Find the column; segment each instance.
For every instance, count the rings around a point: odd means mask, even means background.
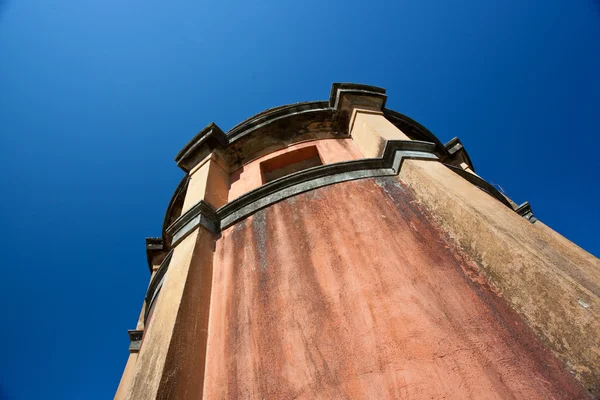
[[[202,399],[202,393],[212,275],[213,254],[216,236],[211,232],[199,225],[175,246],[169,268],[166,274],[162,288],[153,310],[151,319],[148,323],[136,364],[135,375],[127,399]],[[225,164],[213,154],[209,154],[195,165],[185,164],[191,177],[184,202],[183,213],[201,200],[216,208],[224,204],[227,200],[229,185],[229,175]],[[190,158],[198,154],[187,154]]]

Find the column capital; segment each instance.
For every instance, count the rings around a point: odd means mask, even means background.
[[[186,144],[180,152],[176,155],[175,160],[179,167],[186,172],[190,172],[199,163],[206,158],[213,149],[227,146],[228,140],[224,132],[213,122],[212,122],[198,133],[192,140]]]
[[[162,238],[152,237],[146,237],[146,253],[148,265],[151,274],[154,268],[154,267],[161,264],[164,258],[168,252],[165,248],[164,243]]]
[[[331,90],[329,102],[329,106],[336,111],[341,112],[351,113],[353,108],[361,108],[378,111],[383,111],[387,98],[386,89],[378,87],[366,85],[349,83],[333,83]]]
[[[129,349],[130,353],[135,353],[139,352],[144,331],[142,330],[128,330],[128,334],[130,339],[130,344]]]

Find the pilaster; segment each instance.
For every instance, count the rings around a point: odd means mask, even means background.
[[[152,306],[151,315],[147,321],[142,345],[139,353],[132,385],[127,398],[132,399],[192,399],[202,398],[202,393],[212,275],[213,257],[216,235],[200,224],[192,229],[186,236],[173,244],[172,257],[157,299]],[[179,165],[184,165],[190,176],[190,181],[184,201],[183,213],[201,201],[216,207],[223,205],[227,200],[229,184],[228,166],[212,153],[202,158],[197,155],[207,151],[204,145],[195,146],[177,161]]]
[[[211,153],[189,171],[190,179],[188,189],[184,202],[182,214],[186,212],[201,200],[203,200],[214,208],[218,208],[226,203],[228,198],[229,184],[229,175],[228,166],[215,153]]]
[[[407,135],[385,118],[383,112],[379,111],[353,107],[349,125],[349,133],[357,146],[365,158],[378,158],[382,156],[388,141],[393,140],[411,140]]]
[[[391,140],[411,140],[408,136],[386,118],[383,112],[387,98],[385,89],[371,86],[343,83],[333,84],[330,99],[330,104],[338,114],[348,116],[348,133],[365,158],[379,158],[383,155],[387,142]]]

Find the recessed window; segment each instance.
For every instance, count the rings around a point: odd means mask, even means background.
[[[261,171],[264,184],[279,178],[302,170],[321,165],[323,164],[320,157],[316,146],[308,146],[286,153],[280,155],[265,161],[260,164]]]

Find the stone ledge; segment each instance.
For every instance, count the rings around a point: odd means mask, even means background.
[[[530,202],[525,201],[527,202],[522,203],[519,207],[515,209],[516,212],[523,217],[528,220],[532,223],[536,223],[537,219],[534,215],[531,207],[529,203]]]
[[[173,238],[171,246],[174,246],[186,237],[191,231],[199,226],[203,226],[210,231],[216,233],[237,221],[248,216],[262,208],[291,196],[322,186],[350,180],[377,176],[396,175],[404,158],[439,159],[435,154],[435,144],[427,142],[415,141],[388,141],[382,158],[378,158],[355,160],[314,167],[279,178],[247,193],[216,210],[203,201],[199,202],[167,228],[167,234]]]
[[[374,86],[352,83],[332,83],[329,100],[297,103],[275,107],[259,113],[241,122],[225,133],[214,123],[209,124],[190,140],[177,155],[175,159],[179,167],[188,173],[211,152],[216,151],[231,165],[242,162],[257,151],[256,141],[265,135],[272,139],[265,142],[265,146],[271,146],[275,143],[289,144],[289,136],[273,138],[274,132],[280,132],[279,124],[285,125],[300,138],[305,135],[307,126],[316,125],[315,131],[322,135],[326,131],[335,137],[348,136],[346,131],[348,114],[340,108],[342,99],[352,97],[356,107],[363,103],[369,108],[381,111],[390,122],[414,139],[436,143],[436,153],[443,159],[450,156],[447,148],[428,130],[422,125],[401,113],[385,108],[386,98],[386,89]],[[164,220],[162,233],[165,250],[169,249],[171,240],[166,232],[168,227],[172,224],[174,211],[180,197],[185,194],[188,177],[184,177],[171,199]]]
[[[130,339],[130,344],[129,349],[130,353],[138,353],[141,347],[141,344],[144,331],[142,330],[128,330],[128,334]]]
[[[449,155],[454,158],[458,156],[462,157],[462,158],[473,172],[475,172],[475,169],[471,160],[467,152],[462,143],[458,137],[454,137],[454,138],[447,142],[444,146],[446,148]]]
[[[176,155],[175,160],[178,166],[186,172],[189,172],[200,161],[204,158],[202,150],[205,144],[209,148],[205,150],[210,150],[219,147],[226,147],[228,144],[228,140],[224,132],[213,122],[200,131],[191,141],[187,143],[181,151]]]
[[[314,122],[318,122],[324,118],[346,119],[350,107],[363,107],[384,112],[386,116],[390,115],[397,120],[401,114],[384,108],[387,100],[386,89],[368,85],[349,83],[332,83],[329,101],[318,101],[298,103],[271,108],[253,116],[237,125],[225,133],[214,123],[209,124],[185,145],[175,158],[178,166],[188,172],[211,151],[218,148],[226,152],[231,145],[249,136],[255,131],[282,120],[314,113],[320,117]],[[443,145],[433,134],[420,125],[411,120],[411,125],[416,134],[438,145],[438,150],[442,155],[447,152]],[[408,116],[402,119],[408,121]]]
[[[145,302],[146,306],[144,316],[144,322],[146,321],[149,313],[161,287],[163,279],[167,271],[173,254],[173,249],[167,255],[154,275],[151,280],[146,293]]]
[[[349,83],[333,83],[330,95],[329,106],[336,111],[341,111],[350,112],[349,108],[356,107],[364,107],[375,110],[382,111],[385,107],[387,98],[386,89],[368,85]]]
[[[214,233],[218,233],[223,229],[265,207],[284,199],[306,191],[332,184],[352,180],[380,176],[397,175],[401,167],[402,160],[408,158],[440,160],[435,153],[436,147],[434,143],[415,141],[396,141],[387,141],[383,157],[348,161],[318,166],[294,173],[265,184],[228,203],[216,210],[202,200],[172,223],[167,229],[167,233],[172,239],[171,246],[175,246],[197,227],[201,226]],[[527,203],[515,210],[508,200],[495,188],[480,177],[455,166],[443,164],[448,168],[495,198],[503,204],[523,216],[531,222],[535,222],[531,209]]]
[[[152,272],[153,266],[153,259],[162,253],[164,249],[164,242],[162,238],[154,237],[147,237],[146,240],[146,253],[148,265],[150,272]]]

